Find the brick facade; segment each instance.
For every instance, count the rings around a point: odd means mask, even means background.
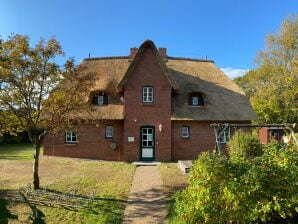
[[[108,105],[97,105],[95,113],[100,113],[104,119],[100,121],[98,126],[91,124],[80,125],[77,130],[78,143],[74,144],[65,144],[65,133],[61,133],[54,136],[47,135],[44,142],[44,155],[119,161],[136,161],[148,159],[142,156],[141,137],[141,127],[154,127],[154,155],[152,160],[161,161],[191,160],[196,158],[201,152],[215,149],[215,136],[214,131],[209,124],[218,122],[226,123],[232,120],[233,123],[249,123],[254,114],[246,98],[235,84],[230,80],[210,61],[168,57],[166,48],[156,48],[153,42],[145,41],[140,48],[132,48],[129,57],[116,57],[97,59],[87,59],[84,63],[97,72],[97,88],[89,91],[102,92],[108,95]],[[192,91],[202,93],[205,102],[204,106],[195,105],[189,106],[189,95]],[[143,87],[153,87],[153,103],[143,103]],[[113,139],[105,139],[105,128],[107,124],[113,126]],[[190,130],[190,139],[182,139],[182,126],[188,126]],[[113,108],[114,117],[111,117],[109,111],[105,108]],[[116,143],[116,149],[111,148],[111,143]]]
[[[196,159],[199,153],[204,151],[211,150],[215,149],[215,137],[213,128],[210,127],[210,124],[215,122],[185,121],[172,121],[172,161],[181,160],[189,160]],[[190,130],[190,139],[183,139],[182,137],[181,130],[182,126],[188,126]]]
[[[74,144],[65,144],[65,133],[60,133],[54,136],[50,135],[46,136],[43,147],[44,147],[44,155],[55,156],[67,157],[84,158],[101,160],[105,160],[118,161],[122,160],[123,144],[123,121],[102,121],[98,126],[94,125],[83,125],[77,128],[77,133],[78,143]],[[113,125],[113,138],[109,139],[105,138],[105,125]],[[115,142],[117,145],[116,149],[111,149],[111,143]]]
[[[171,161],[171,87],[166,77],[163,73],[151,49],[146,48],[141,60],[137,65],[130,77],[125,87],[124,96],[125,101],[124,112],[125,119],[124,120],[124,128],[123,157],[125,161],[136,161],[140,160],[140,128],[143,126],[155,126],[155,159],[161,161]],[[142,104],[142,86],[150,86],[154,87],[154,102],[151,104]],[[135,137],[135,142],[128,142],[128,137]],[[159,125],[162,125],[162,132],[159,131]]]

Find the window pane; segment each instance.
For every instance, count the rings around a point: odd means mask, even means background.
[[[192,104],[194,105],[198,105],[198,97],[194,96],[193,98],[192,96]]]
[[[189,127],[182,127],[182,137],[185,138],[189,138]]]
[[[104,101],[104,96],[100,95],[102,96],[98,96],[98,103],[99,105],[103,105]]]
[[[106,135],[105,133],[106,137],[113,137],[113,127],[111,126],[106,126]]]
[[[146,103],[150,102],[153,102],[153,87],[143,87],[143,102],[148,102]]]

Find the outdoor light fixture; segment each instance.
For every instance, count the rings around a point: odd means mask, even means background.
[[[163,128],[162,124],[160,123],[158,127],[160,132],[162,132],[162,128]]]

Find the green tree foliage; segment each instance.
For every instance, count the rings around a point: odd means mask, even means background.
[[[258,66],[255,70],[251,70],[243,76],[235,79],[236,83],[244,89],[252,105],[258,116],[258,123],[292,123],[298,121],[298,15],[285,20],[276,34],[272,34],[267,37],[266,49],[257,55],[256,60]]]
[[[56,132],[64,128],[72,123],[77,113],[87,108],[85,90],[87,90],[91,84],[91,74],[77,75],[78,69],[74,65],[73,60],[68,60],[63,68],[55,62],[55,57],[63,55],[62,49],[58,41],[54,37],[45,42],[42,38],[35,47],[30,47],[29,37],[20,35],[14,35],[5,40],[0,40],[0,78],[1,82],[0,95],[0,135],[8,132],[12,134],[23,131],[26,131],[35,147],[33,181],[35,188],[39,188],[39,177],[38,172],[40,148],[46,133]]]
[[[239,148],[238,139],[240,144],[247,145],[255,149],[255,137],[241,132],[241,136],[234,135],[233,139],[234,143],[229,146],[233,159],[227,159],[225,156],[208,152],[202,153],[195,162],[190,174],[189,186],[184,190],[176,195],[175,202],[175,211],[177,216],[176,223],[208,223],[212,224],[235,223],[241,224],[254,223],[292,223],[290,220],[297,218],[298,206],[298,147],[292,145],[282,148],[276,144],[265,145],[262,149],[262,155],[251,156],[248,152],[253,150],[239,150],[246,153],[234,154]]]

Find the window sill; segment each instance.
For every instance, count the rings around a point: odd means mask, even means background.
[[[105,140],[108,141],[114,141],[114,138],[112,137],[105,137]]]
[[[207,106],[203,105],[188,105],[188,107],[199,108],[203,108]]]
[[[99,105],[95,104],[91,104],[92,107],[101,107],[108,106],[108,104],[103,104],[101,105],[97,104]]]
[[[68,142],[69,143],[64,143],[65,146],[78,146],[76,145],[80,142],[76,142],[72,143]]]
[[[145,106],[150,106],[155,105],[154,102],[150,103],[148,103],[142,102],[142,105]]]
[[[189,141],[190,139],[190,137],[186,138],[181,138],[182,141]]]

